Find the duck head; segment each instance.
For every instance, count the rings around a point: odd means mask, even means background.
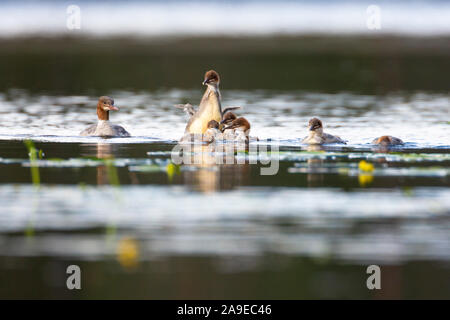
[[[227,112],[226,115],[225,113],[221,122],[221,124],[227,125],[231,123],[231,122],[237,118],[237,116],[232,112]]]
[[[117,111],[120,109],[114,105],[114,99],[111,98],[107,96],[101,96],[98,101],[97,106],[97,111],[98,119],[101,120],[109,120],[109,112],[110,110]]]
[[[316,133],[320,135],[323,134],[323,127],[322,122],[320,119],[313,117],[315,118],[310,119],[308,124],[309,128],[309,131]]]
[[[219,129],[220,124],[215,120],[212,120],[208,122],[207,127],[209,129]]]
[[[204,80],[202,84],[204,85],[208,85],[206,86],[216,88],[219,86],[220,80],[219,74],[215,71],[214,70],[210,70],[205,73]]]
[[[244,132],[248,132],[248,129],[249,131],[251,127],[249,122],[248,121],[248,120],[243,117],[239,117],[239,118],[233,120],[229,125],[225,127],[225,131],[227,129],[232,129],[239,130]]]

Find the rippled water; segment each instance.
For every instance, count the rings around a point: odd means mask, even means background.
[[[448,118],[450,103],[448,95],[427,93],[393,94],[381,96],[361,95],[346,93],[328,94],[297,91],[292,92],[250,91],[223,90],[223,106],[243,106],[237,113],[248,118],[252,125],[251,134],[261,139],[272,139],[281,140],[281,145],[300,145],[300,139],[307,135],[307,121],[315,115],[323,120],[326,131],[344,138],[350,147],[367,145],[376,137],[387,134],[399,137],[405,141],[407,148],[450,148],[450,135]],[[47,141],[73,142],[78,141],[92,141],[92,138],[82,138],[76,137],[84,128],[97,121],[95,108],[97,97],[83,96],[53,96],[31,95],[19,90],[12,90],[6,95],[0,95],[0,134],[5,140],[25,135],[40,136]],[[152,92],[116,92],[112,95],[121,110],[110,114],[111,121],[124,126],[135,137],[116,141],[125,143],[147,142],[152,138],[168,141],[177,141],[183,134],[187,116],[180,110],[173,107],[174,104],[189,102],[197,106],[203,92],[199,90],[175,90]]]
[[[119,283],[132,281],[133,286],[113,294],[93,292],[97,286],[92,281],[86,297],[174,297],[178,294],[165,284],[151,283],[162,291],[158,294],[145,292],[139,279],[149,276],[162,277],[173,273],[172,268],[188,268],[190,277],[216,276],[217,286],[213,291],[194,290],[183,297],[237,297],[230,293],[215,295],[216,290],[225,290],[228,274],[237,276],[228,285],[235,289],[241,282],[247,285],[241,297],[370,297],[358,284],[368,263],[382,265],[397,289],[385,291],[384,297],[447,297],[448,289],[425,288],[421,294],[399,293],[398,268],[402,268],[413,274],[431,273],[429,282],[438,284],[448,273],[450,242],[450,164],[449,97],[444,94],[420,93],[400,93],[376,96],[347,93],[328,94],[297,91],[244,91],[222,90],[224,105],[241,105],[240,115],[247,117],[252,125],[251,135],[261,138],[257,144],[280,144],[279,150],[271,153],[269,157],[280,161],[278,174],[271,176],[260,175],[261,163],[250,164],[251,155],[238,154],[246,163],[217,165],[209,163],[172,167],[170,157],[171,151],[184,129],[187,118],[174,104],[199,101],[202,90],[173,90],[137,93],[122,91],[113,94],[120,111],[111,114],[111,119],[129,130],[134,137],[121,139],[103,139],[76,136],[83,128],[96,121],[95,106],[97,97],[38,95],[21,90],[10,90],[0,96],[0,250],[3,271],[14,277],[23,277],[23,271],[13,266],[24,263],[45,276],[49,264],[55,268],[66,261],[81,264],[86,271],[96,267],[114,275]],[[308,148],[299,141],[307,132],[307,120],[318,115],[324,122],[326,131],[348,140],[348,145]],[[64,291],[58,281],[38,276],[32,285],[44,296],[61,295]],[[389,133],[403,139],[406,145],[381,151],[369,144],[373,137]],[[281,290],[258,292],[245,273],[268,279],[280,277]],[[43,158],[30,163],[23,139],[33,139]],[[308,270],[301,278],[313,281],[298,292],[289,285],[298,274],[293,267]],[[11,283],[1,288],[1,296],[29,296]],[[40,184],[31,184],[30,167],[38,165]],[[374,171],[363,172],[358,167],[361,160],[374,164]],[[335,280],[333,286],[319,286],[328,276]],[[126,277],[129,272],[136,275],[136,281]],[[347,280],[341,278],[344,273],[351,275]]]
[[[346,37],[294,37],[264,38],[197,38],[166,41],[151,39],[122,39],[60,38],[0,39],[0,275],[0,297],[51,298],[354,298],[450,298],[449,286],[442,285],[449,275],[450,229],[450,98],[448,94],[448,38]],[[251,121],[251,136],[260,138],[249,147],[270,148],[270,153],[261,156],[242,150],[230,153],[233,164],[214,164],[215,158],[224,154],[198,145],[191,155],[201,155],[200,163],[177,166],[171,162],[171,152],[184,131],[188,116],[172,105],[186,102],[197,105],[202,95],[201,76],[207,67],[220,71],[223,106],[243,106],[237,113]],[[97,121],[95,107],[99,95],[112,95],[120,111],[109,114],[112,121],[125,127],[134,136],[126,138],[79,137],[79,132]],[[322,119],[326,132],[341,136],[348,144],[311,147],[300,144],[307,132],[307,122],[313,115]],[[68,264],[79,264],[83,273],[83,291],[69,293],[65,285]],[[382,266],[382,292],[366,290],[366,268],[370,263]],[[369,143],[376,137],[388,134],[401,138],[405,145],[388,149],[377,148]],[[276,175],[261,175],[261,170],[269,166],[263,160],[279,161]],[[23,142],[32,139],[38,153],[30,153]]]

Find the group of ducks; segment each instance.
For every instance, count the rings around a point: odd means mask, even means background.
[[[243,141],[248,142],[251,127],[249,121],[243,117],[238,117],[232,111],[241,107],[228,107],[222,110],[221,103],[221,97],[219,89],[220,79],[219,74],[213,70],[205,72],[204,80],[202,84],[208,86],[201,100],[198,110],[195,110],[191,104],[177,105],[175,107],[182,109],[187,113],[190,118],[186,126],[184,135],[180,141],[185,142],[199,141],[209,143],[217,140],[236,141]],[[129,137],[130,135],[123,127],[109,123],[109,111],[119,111],[118,107],[114,106],[114,100],[106,96],[101,96],[97,104],[98,123],[89,127],[81,132],[80,135],[85,136],[122,137]],[[302,140],[302,143],[314,145],[321,144],[338,143],[345,144],[346,142],[339,137],[323,132],[322,120],[313,117],[309,122],[309,135]],[[372,144],[384,146],[400,145],[404,142],[398,138],[390,136],[382,136],[373,140]]]

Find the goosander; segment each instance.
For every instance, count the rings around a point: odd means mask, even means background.
[[[221,123],[222,124],[227,125],[231,124],[232,121],[236,119],[237,119],[237,117],[233,112],[229,111],[229,112],[224,113]]]
[[[180,109],[183,109],[188,116],[191,117],[196,113],[195,108],[189,103],[185,103],[187,104],[177,104],[173,106]],[[241,106],[231,106],[229,107],[225,107],[225,110],[224,108],[223,113],[224,115],[228,113],[229,111],[241,108]]]
[[[181,139],[180,138],[180,143],[188,143],[203,142],[210,143],[215,141],[216,140],[221,140],[223,139],[223,135],[221,130],[223,125],[219,124],[216,120],[212,120],[208,122],[207,129],[204,134],[198,134],[185,133]]]
[[[303,143],[308,144],[320,144],[335,143],[339,143],[346,144],[346,142],[339,137],[328,134],[323,132],[323,126],[321,120],[317,118],[313,118],[309,120],[309,135],[302,140]]]
[[[213,120],[220,122],[222,118],[222,113],[221,100],[219,88],[220,81],[219,74],[213,70],[205,72],[204,80],[202,84],[208,86],[203,96],[198,109],[189,120],[184,133],[197,134],[202,134],[206,132],[209,121]]]
[[[175,105],[176,108],[183,109],[189,117],[191,117],[195,114],[195,110],[193,106],[191,104],[187,103],[185,104],[179,104]]]
[[[250,128],[251,128],[250,124],[247,119],[243,117],[239,117],[232,120],[226,125],[224,129],[223,134],[225,140],[242,140],[249,141]],[[234,115],[230,115],[231,119]],[[226,119],[222,121],[228,121]]]
[[[210,143],[217,139],[219,140],[223,139],[222,134],[220,130],[220,125],[217,121],[213,120],[212,120],[208,122],[207,130],[206,131],[203,135],[203,141],[206,142]]]
[[[103,96],[98,99],[97,107],[98,123],[90,126],[84,130],[79,134],[82,136],[91,136],[114,137],[129,137],[130,135],[122,126],[116,125],[109,122],[109,110],[117,111],[120,109],[114,105],[114,100],[107,96]]]
[[[391,136],[382,136],[378,138],[377,138],[372,141],[372,144],[375,144],[383,146],[400,145],[404,144],[404,143],[401,139]]]

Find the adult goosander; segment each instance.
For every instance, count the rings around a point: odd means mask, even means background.
[[[221,100],[219,88],[220,80],[219,74],[213,70],[205,72],[204,80],[202,84],[208,86],[203,96],[198,109],[189,120],[184,133],[195,134],[204,134],[208,128],[209,121],[214,120],[219,123],[222,119],[222,113]]]
[[[114,137],[129,137],[130,135],[122,126],[116,125],[109,122],[109,110],[117,111],[120,109],[114,105],[114,100],[107,96],[103,96],[98,99],[97,107],[98,123],[87,128],[80,133],[81,136],[91,136]]]
[[[377,138],[372,141],[372,144],[376,144],[382,146],[384,146],[401,145],[405,143],[400,139],[392,136],[382,136],[378,138]]]
[[[323,132],[323,128],[322,121],[317,118],[313,118],[309,120],[309,135],[302,140],[302,143],[309,144],[318,144],[337,143],[341,143],[346,144],[346,142],[339,137],[328,134]]]

